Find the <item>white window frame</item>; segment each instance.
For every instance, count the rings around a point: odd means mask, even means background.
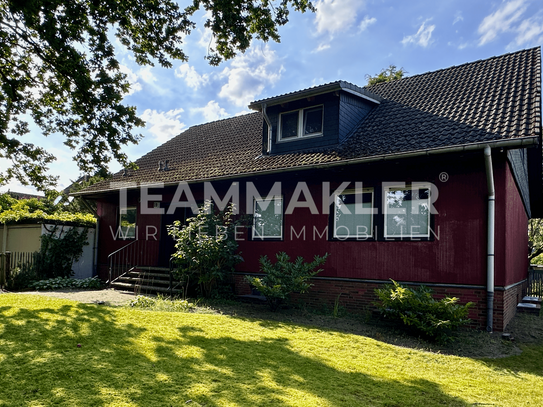
[[[402,185],[390,185],[385,187],[383,191],[383,202],[384,224],[384,239],[390,239],[429,239],[431,234],[431,213],[430,209],[432,204],[431,195],[431,184],[419,183],[414,183],[410,186]],[[406,231],[406,233],[398,235],[396,234],[392,235],[388,233],[388,223],[389,209],[387,200],[387,196],[390,191],[399,190],[407,190],[410,189],[413,195],[413,191],[417,191],[423,189],[427,189],[429,192],[427,200],[428,207],[427,224],[428,225],[426,234],[411,234],[411,231]]]
[[[284,203],[283,196],[275,195],[271,197],[263,197],[260,199],[256,199],[256,196],[253,200],[253,210],[252,235],[252,240],[257,240],[276,239],[283,240],[284,220]],[[256,229],[256,224],[255,226],[256,219],[254,215],[257,213],[257,203],[266,201],[266,200],[270,199],[269,205],[273,205],[275,209],[275,203],[276,199],[279,199],[281,204],[281,217],[280,236],[269,236],[263,235],[259,233],[255,233]]]
[[[374,215],[373,211],[374,207],[374,198],[375,200],[374,188],[356,188],[354,189],[348,189],[339,194],[334,194],[334,205],[332,214],[333,218],[333,233],[332,235],[334,239],[341,240],[354,239],[361,240],[374,239]],[[346,235],[337,235],[337,218],[336,214],[337,208],[337,200],[339,195],[344,195],[361,194],[367,193],[371,193],[371,203],[370,226],[369,230],[367,234],[364,238],[360,238],[358,234],[345,236]],[[356,216],[356,213],[352,214]]]
[[[323,135],[323,131],[308,134],[304,134],[304,111],[320,108],[322,109],[321,125],[321,129],[324,130],[324,105],[318,105],[300,109],[292,110],[287,112],[283,112],[279,114],[278,134],[278,142],[288,142],[298,140],[304,138],[319,137]],[[283,115],[292,113],[298,111],[298,123],[297,134],[295,137],[283,138],[282,135],[282,117]]]

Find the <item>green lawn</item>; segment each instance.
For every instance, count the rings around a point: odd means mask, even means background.
[[[390,345],[365,337],[297,325],[216,315],[159,312],[110,307],[28,295],[2,294],[0,298],[0,406],[40,406],[57,405],[80,406],[376,406],[496,405],[505,406],[543,405],[543,345],[526,347],[522,355],[498,360],[479,360],[434,354]]]

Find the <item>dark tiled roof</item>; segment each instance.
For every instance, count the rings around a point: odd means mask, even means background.
[[[383,97],[381,101],[343,144],[334,149],[301,152],[261,157],[263,118],[259,112],[192,127],[136,161],[140,168],[127,177],[119,173],[114,176],[114,181],[138,182],[170,182],[207,180],[283,170],[323,164],[330,164],[385,155],[444,148],[469,144],[502,141],[528,137],[540,137],[541,119],[541,58],[539,47],[410,77],[365,88],[370,92]],[[111,189],[109,181],[90,186],[84,194]],[[159,160],[169,160],[170,171],[157,172]]]

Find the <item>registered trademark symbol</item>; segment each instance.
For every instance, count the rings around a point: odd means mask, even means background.
[[[449,178],[449,177],[448,173],[444,172],[441,172],[439,175],[439,180],[442,182],[447,182]]]

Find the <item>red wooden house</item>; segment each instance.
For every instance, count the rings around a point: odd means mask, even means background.
[[[217,208],[234,199],[243,213],[254,213],[253,226],[239,232],[239,246],[245,261],[236,268],[236,291],[241,294],[250,292],[243,275],[259,272],[258,259],[266,253],[270,258],[280,251],[310,259],[316,254],[332,254],[304,300],[313,304],[332,303],[341,293],[340,302],[350,309],[370,309],[375,299],[374,290],[391,279],[410,284],[424,284],[440,295],[453,295],[477,303],[469,316],[482,326],[501,331],[513,316],[527,280],[527,219],[542,216],[541,91],[541,49],[535,48],[364,88],[340,81],[254,102],[249,106],[255,113],[195,126],[135,161],[140,169],[120,172],[111,180],[97,184],[79,194],[98,202],[100,278],[108,280],[108,255],[137,239],[147,243],[143,265],[166,266],[174,246],[164,226],[190,215],[193,205],[212,198]]]

